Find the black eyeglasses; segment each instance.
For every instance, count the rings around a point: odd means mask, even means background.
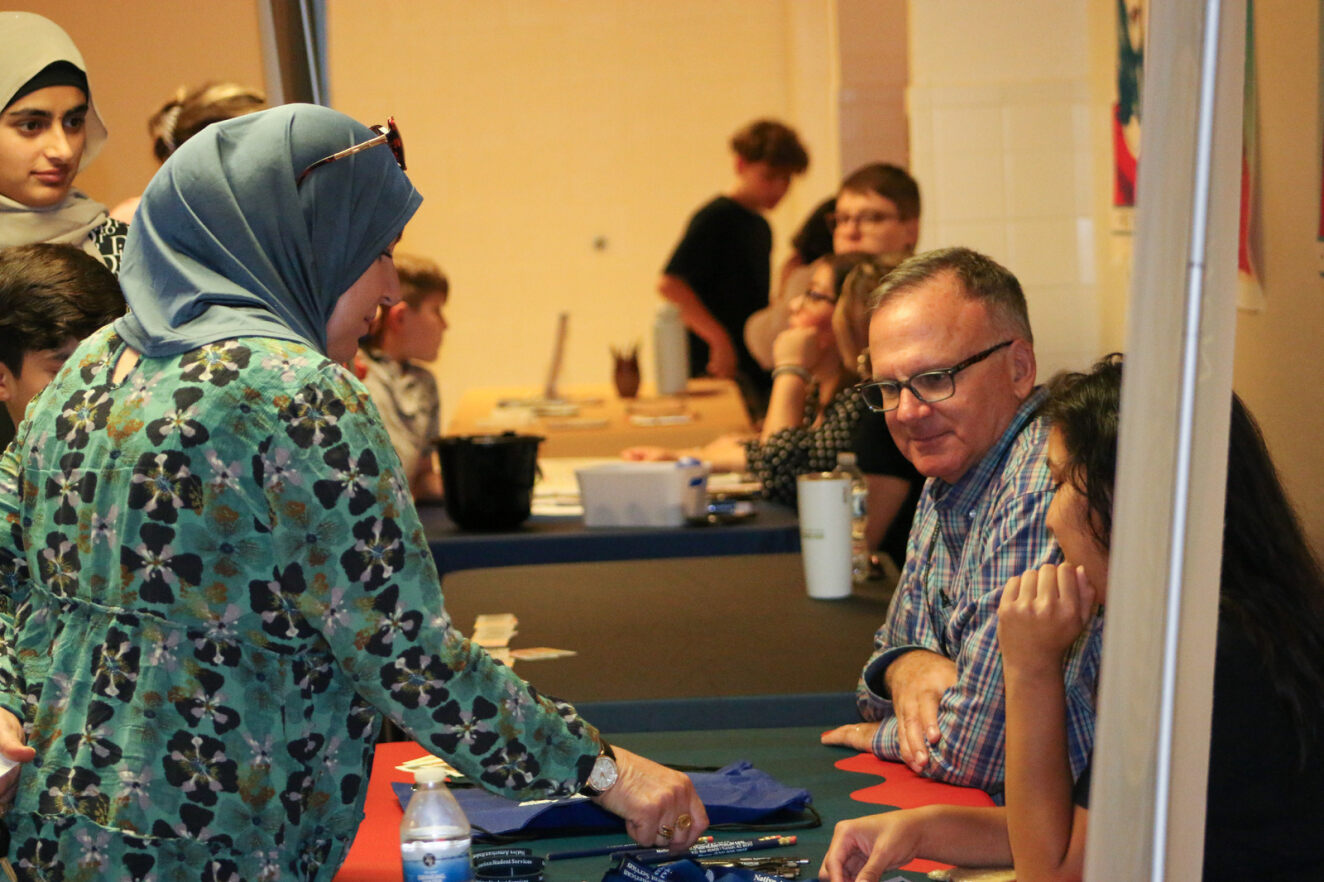
[[[908,389],[917,400],[924,403],[935,403],[951,398],[955,393],[955,376],[965,369],[987,358],[994,353],[1012,344],[1013,340],[1007,340],[980,352],[949,368],[926,371],[915,375],[907,380],[883,380],[859,384],[858,388],[865,403],[872,411],[885,413],[894,410],[899,406],[902,389]]]
[[[370,128],[377,133],[376,137],[318,160],[301,172],[296,181],[296,187],[301,186],[305,178],[315,169],[381,144],[387,144],[402,171],[406,169],[402,138],[392,116],[385,125],[375,125]]]
[[[825,215],[824,218],[830,230],[834,230],[838,225],[845,226],[855,223],[862,228],[869,227],[874,227],[890,221],[900,220],[899,214],[878,210],[867,210],[856,214],[830,213]]]

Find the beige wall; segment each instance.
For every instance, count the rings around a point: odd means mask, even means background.
[[[911,168],[924,190],[925,204],[920,243],[924,249],[963,244],[985,253],[1007,266],[1022,281],[1029,307],[1041,379],[1059,370],[1086,367],[1100,352],[1100,340],[1093,176],[1100,145],[1091,122],[1106,110],[1092,101],[1088,19],[1083,5],[1053,0],[1022,0],[1014,17],[1004,7],[975,0],[923,0],[910,5],[910,89]]]
[[[1239,312],[1234,386],[1259,418],[1279,468],[1316,547],[1324,550],[1324,460],[1319,451],[1324,432],[1324,364],[1321,360],[1320,334],[1324,326],[1324,296],[1316,238],[1320,214],[1320,153],[1318,5],[1313,3],[1259,2],[1255,4],[1259,117],[1260,216],[1263,242],[1261,272],[1266,304],[1262,313]]]
[[[1260,275],[1266,306],[1259,312],[1238,311],[1234,386],[1259,419],[1278,468],[1315,547],[1324,550],[1324,459],[1318,454],[1319,439],[1324,436],[1323,367],[1317,358],[1319,329],[1324,327],[1324,296],[1316,238],[1320,208],[1320,154],[1318,5],[1294,2],[1260,2],[1255,4],[1256,76],[1258,80]],[[1124,349],[1130,271],[1130,245],[1108,234],[1107,214],[1111,191],[1110,152],[1096,161],[1095,192],[1099,225],[1100,305],[1105,349]],[[1094,0],[1090,9],[1093,92],[1111,102],[1115,41],[1115,0]],[[1108,138],[1106,127],[1098,137]]]
[[[841,167],[845,174],[867,163],[882,161],[908,168],[910,164],[909,127],[907,123],[906,90],[909,83],[909,32],[906,0],[836,0],[840,86],[838,103],[840,108]]]
[[[157,166],[146,131],[146,121],[182,85],[194,85],[210,80],[231,80],[260,87],[264,82],[259,40],[256,0],[210,0],[206,3],[185,3],[174,0],[136,0],[131,4],[109,4],[101,0],[43,0],[39,5],[26,7],[53,20],[69,33],[87,62],[94,100],[111,134],[104,150],[78,179],[77,186],[108,206],[141,192]]]
[[[494,3],[412,1],[387,4],[335,2],[328,9],[332,105],[368,122],[394,113],[404,132],[411,177],[426,198],[401,248],[436,258],[452,277],[451,326],[438,364],[444,403],[453,406],[463,389],[475,385],[542,383],[558,310],[571,312],[564,382],[604,382],[610,379],[609,346],[645,342],[645,380],[651,379],[648,340],[658,274],[693,210],[732,183],[732,160],[725,142],[736,127],[758,116],[781,117],[800,130],[811,152],[811,173],[770,217],[776,242],[782,247],[809,206],[834,189],[839,177],[830,115],[824,112],[833,65],[830,15],[819,0],[750,3],[745,0],[669,0],[663,3],[621,3],[616,0],[528,0]]]

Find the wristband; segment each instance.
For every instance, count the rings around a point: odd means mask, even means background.
[[[811,379],[811,375],[809,371],[802,366],[786,364],[777,366],[771,371],[771,376],[774,380],[779,376],[783,374],[791,374],[797,376],[805,383],[809,383]]]

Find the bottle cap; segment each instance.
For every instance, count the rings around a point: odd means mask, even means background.
[[[415,770],[414,775],[416,784],[443,782],[448,778],[447,772],[444,768],[438,767],[424,767]]]
[[[837,461],[839,465],[845,465],[852,466],[856,464],[856,453],[849,451],[842,451],[837,453]]]

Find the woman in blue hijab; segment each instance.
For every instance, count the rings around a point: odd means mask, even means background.
[[[422,200],[403,172],[403,149],[393,125],[373,131],[325,107],[288,105],[212,126],[183,146],[149,184],[127,242],[120,279],[132,313],[86,340],[31,409],[0,465],[0,751],[21,766],[0,779],[12,799],[10,860],[21,875],[34,878],[331,879],[360,823],[373,742],[385,715],[481,785],[518,800],[585,792],[624,818],[636,841],[687,847],[707,823],[687,777],[610,746],[570,707],[542,696],[455,631],[443,606],[438,577],[397,458],[365,390],[343,366],[376,310],[399,296],[390,252]]]

